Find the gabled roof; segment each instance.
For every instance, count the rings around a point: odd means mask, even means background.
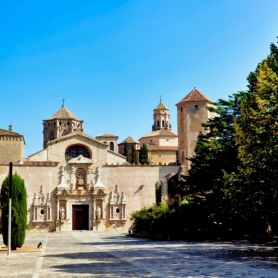
[[[161,101],[160,99],[160,102],[156,107],[154,110],[161,110],[161,109],[165,110],[169,110]]]
[[[200,101],[213,102],[209,99],[197,89],[194,86],[194,89],[185,96],[181,101],[176,104],[177,105],[181,103],[188,102],[196,102]]]
[[[48,146],[64,140],[66,140],[72,137],[77,137],[79,136],[84,137],[92,141],[96,142],[104,147],[107,147],[107,144],[106,144],[95,138],[94,138],[87,134],[80,131],[77,131],[67,134],[66,135],[59,138],[57,138],[51,141],[48,141],[46,144],[46,146]]]
[[[71,112],[63,105],[62,106],[56,113],[51,116],[48,120],[55,119],[69,119],[80,120]]]
[[[134,139],[130,136],[129,136],[119,144],[124,144],[126,142],[130,144],[140,144],[139,141],[138,141]]]
[[[6,135],[11,136],[23,136],[21,134],[14,132],[8,130],[0,129],[0,136],[3,135],[4,136],[8,136]]]

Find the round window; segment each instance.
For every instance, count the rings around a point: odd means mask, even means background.
[[[115,212],[118,214],[119,214],[120,210],[119,208],[116,208]]]
[[[41,216],[42,215],[44,214],[44,210],[42,208],[40,211]]]

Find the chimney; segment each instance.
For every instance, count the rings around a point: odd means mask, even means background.
[[[9,127],[9,131],[12,131],[12,125],[10,123]]]

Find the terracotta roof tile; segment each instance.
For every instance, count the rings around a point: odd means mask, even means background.
[[[0,129],[0,137],[1,135],[4,136],[8,135],[11,136],[23,136],[21,134],[13,132],[8,130]]]
[[[181,101],[176,104],[176,105],[184,102],[191,102],[204,101],[213,102],[209,99],[197,89],[195,87],[191,92],[184,97]]]
[[[63,105],[56,113],[51,116],[48,120],[55,119],[71,119],[80,120],[71,112]]]
[[[178,146],[163,146],[153,145],[147,144],[147,146],[148,150],[153,151],[178,151]]]
[[[130,144],[130,143],[133,144],[141,144],[136,140],[131,137],[131,136],[129,136],[119,144],[122,144],[126,142]]]
[[[139,139],[140,141],[143,138],[149,137],[162,136],[177,137],[179,137],[177,136],[179,135],[174,132],[168,129],[158,129],[160,130],[156,130],[151,132],[144,136]]]
[[[96,138],[105,137],[109,137],[118,138],[118,136],[106,133],[104,134],[103,134],[96,136]]]

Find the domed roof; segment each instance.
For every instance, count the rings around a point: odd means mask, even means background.
[[[154,110],[169,110],[162,102],[160,98],[160,103],[156,106]]]

